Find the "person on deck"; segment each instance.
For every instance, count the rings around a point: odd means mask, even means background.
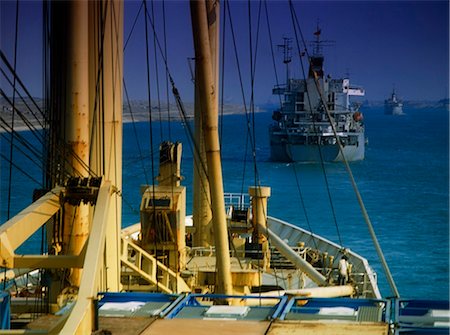
[[[339,263],[339,285],[346,285],[348,281],[348,266],[349,264],[347,260],[348,259],[346,255],[343,255],[340,260]]]

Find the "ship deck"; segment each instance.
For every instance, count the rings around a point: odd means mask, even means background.
[[[274,321],[226,320],[222,319],[214,320],[192,319],[159,319],[155,317],[99,317],[99,329],[94,334],[107,333],[113,335],[132,335],[136,334],[145,335],[162,335],[173,334],[196,335],[208,335],[212,334],[223,335],[233,335],[237,334],[258,335],[302,334],[311,335],[315,334],[330,335],[337,335],[360,334],[364,332],[365,335],[381,335],[388,334],[388,325],[377,323],[356,323],[337,321]],[[46,333],[52,329],[61,317],[50,315],[44,315],[30,323],[27,328]]]

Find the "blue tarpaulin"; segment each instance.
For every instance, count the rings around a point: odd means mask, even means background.
[[[10,329],[10,296],[8,293],[4,292],[0,292],[0,329]]]

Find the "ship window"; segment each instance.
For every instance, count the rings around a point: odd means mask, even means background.
[[[170,198],[159,199],[155,199],[149,198],[147,207],[154,207],[152,206],[159,207],[170,207]]]
[[[303,111],[304,109],[304,103],[302,102],[296,102],[296,112]]]

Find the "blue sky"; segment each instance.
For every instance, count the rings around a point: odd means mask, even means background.
[[[312,40],[318,21],[324,39],[334,41],[334,45],[325,49],[325,72],[336,78],[349,72],[351,82],[365,87],[368,100],[381,100],[386,98],[394,86],[405,100],[438,100],[449,96],[449,1],[293,1],[302,32],[307,40]],[[184,101],[193,101],[193,90],[187,58],[193,55],[188,1],[169,1],[165,2],[167,38],[169,68]],[[41,5],[40,1],[20,1],[18,61],[17,65],[20,76],[35,96],[41,96],[42,42],[42,30]],[[147,98],[146,79],[144,20],[141,14],[125,52],[124,71],[129,95],[135,99]],[[253,53],[256,49],[257,18],[259,1],[250,1],[251,12],[249,16],[247,1],[230,1],[244,85],[244,89],[247,103],[250,95],[249,42],[248,19],[251,15]],[[254,95],[256,103],[264,103],[277,100],[271,94],[272,86],[276,83],[273,69],[265,15],[263,10],[257,49]],[[280,44],[284,36],[294,38],[293,58],[291,73],[296,77],[301,77],[294,32],[288,5],[281,1],[268,1],[270,27],[274,44]],[[225,57],[226,76],[224,97],[227,102],[242,103],[242,96],[237,73],[229,26],[227,21]],[[15,1],[1,0],[1,49],[12,62],[13,56],[15,16]],[[127,37],[140,6],[141,1],[125,1],[125,38]],[[162,40],[162,1],[154,1],[154,6],[158,36]],[[166,94],[162,61],[158,51],[157,55],[161,98]],[[284,71],[281,52],[275,47],[275,53],[278,75],[284,81]],[[153,43],[151,36],[151,64],[152,82],[156,82]],[[156,97],[156,84],[152,85],[152,97]],[[148,0],[148,8],[152,7],[152,2]]]

